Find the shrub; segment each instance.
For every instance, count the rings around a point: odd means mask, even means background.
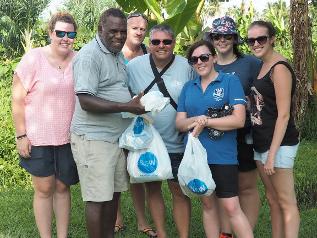
[[[29,176],[18,164],[18,155],[16,150],[15,139],[15,131],[13,126],[11,110],[11,92],[12,74],[12,70],[17,62],[11,62],[2,62],[0,68],[0,96],[1,100],[0,119],[1,128],[5,128],[1,131],[0,136],[0,190],[7,187],[20,186],[26,186],[30,185],[30,181]]]

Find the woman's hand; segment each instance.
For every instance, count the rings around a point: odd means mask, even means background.
[[[270,176],[271,175],[275,174],[274,165],[274,156],[271,156],[269,152],[267,160],[264,166],[264,171],[266,174]]]
[[[193,122],[188,128],[188,130],[189,130],[193,129],[192,134],[194,137],[198,137],[203,130],[205,126],[204,125],[200,125],[197,121]]]
[[[207,125],[208,121],[208,117],[204,115],[200,115],[200,116],[195,117],[195,122],[196,122],[201,126],[205,127]]]
[[[31,144],[28,138],[26,137],[24,137],[20,139],[17,139],[16,143],[18,152],[19,153],[21,157],[26,158],[30,158],[31,146]]]

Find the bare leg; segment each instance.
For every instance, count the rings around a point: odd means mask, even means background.
[[[145,212],[145,185],[143,184],[130,184],[130,188],[133,201],[133,205],[134,205],[137,218],[137,223],[139,232],[140,231],[142,231],[146,229],[150,228],[146,219]],[[151,235],[155,236],[156,234],[156,232],[152,231],[147,232]]]
[[[34,188],[34,195],[33,206],[36,223],[38,228],[39,232],[41,238],[51,238],[51,227],[53,208],[53,196],[55,188],[55,176],[44,177],[40,177],[32,176],[32,180]]]
[[[118,207],[116,219],[115,225],[116,225],[114,229],[115,232],[119,231],[121,228],[121,227],[123,228],[124,227],[122,213],[121,215],[121,211],[120,198],[118,202]]]
[[[266,196],[268,203],[270,207],[271,224],[272,228],[272,238],[279,238],[284,237],[283,224],[283,220],[282,211],[279,205],[277,195],[274,187],[271,181],[268,176],[264,173],[263,165],[261,161],[256,161],[259,173],[263,183],[265,187]]]
[[[275,168],[276,173],[270,177],[270,181],[271,180],[277,194],[278,200],[280,207],[283,212],[283,218],[284,230],[285,238],[297,238],[299,232],[300,218],[298,209],[297,205],[296,196],[294,188],[294,184],[293,171],[292,169],[281,169]]]
[[[64,183],[57,179],[56,180],[55,186],[55,191],[54,195],[53,202],[54,211],[56,219],[57,235],[58,238],[66,238],[68,233],[68,229],[70,216],[71,198],[69,186],[65,185]]]
[[[218,211],[218,215],[221,227],[220,231],[224,233],[231,234],[232,234],[232,231],[230,223],[229,218],[226,213],[223,207],[224,206],[221,206],[219,201],[217,197],[215,198],[217,205]]]
[[[247,218],[253,230],[257,222],[260,206],[260,198],[257,187],[257,171],[256,169],[251,171],[245,172],[239,172],[239,200],[241,207],[243,211]]]
[[[232,228],[237,237],[242,238],[253,238],[253,233],[250,225],[246,217],[241,209],[238,196],[234,197],[228,198],[220,198],[218,199],[220,204],[224,209],[229,219]]]
[[[205,233],[207,238],[217,238],[219,237],[219,233],[220,227],[218,217],[218,212],[216,200],[214,194],[213,194],[209,196],[204,196],[200,198],[201,202],[202,202],[203,214],[203,222]]]
[[[144,184],[146,185],[147,191],[149,207],[152,217],[156,227],[158,237],[161,238],[166,238],[165,221],[165,207],[162,194],[161,187],[161,182],[149,182]]]
[[[168,181],[169,188],[172,194],[173,202],[173,215],[174,219],[178,232],[179,238],[188,238],[189,236],[190,223],[191,211],[191,202],[189,198],[183,194],[179,185],[178,182],[170,181]]]
[[[113,196],[113,200],[104,202],[86,202],[86,220],[89,238],[114,238],[114,229],[116,217],[116,213],[118,208],[118,202],[120,195],[120,193],[115,192]]]

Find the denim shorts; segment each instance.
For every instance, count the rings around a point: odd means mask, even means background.
[[[276,154],[274,163],[274,167],[277,168],[286,168],[290,169],[293,168],[294,164],[294,162],[297,152],[299,144],[299,142],[297,145],[289,146],[280,146],[280,147]],[[270,151],[268,151],[261,153],[254,151],[254,160],[261,161],[263,165],[264,164],[265,164],[267,159],[268,153]]]
[[[32,146],[31,149],[30,158],[26,158],[20,157],[20,166],[22,167],[34,176],[41,177],[46,177],[54,175],[58,179],[67,185],[72,185],[78,183],[79,180],[76,165],[74,161],[73,156],[69,142],[68,144],[56,146]]]

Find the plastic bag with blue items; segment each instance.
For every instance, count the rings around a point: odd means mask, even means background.
[[[208,165],[207,157],[207,153],[205,149],[200,142],[198,138],[193,137],[191,133],[189,133],[186,147],[182,161],[179,167],[178,174],[178,180],[183,193],[189,197],[194,196],[208,196],[214,192],[216,186],[212,177],[210,169]]]
[[[125,130],[119,139],[119,146],[120,148],[124,148],[130,151],[140,150],[141,149],[145,149],[149,147],[153,137],[152,131],[150,127],[150,123],[142,117],[140,116],[136,116],[133,120],[129,127]]]
[[[138,150],[129,152],[127,160],[127,169],[130,176],[130,183],[140,183],[156,181],[160,181],[168,179],[173,178],[171,165],[169,156],[167,150],[163,141],[160,135],[150,123],[150,129],[152,130],[153,138],[148,149]]]

